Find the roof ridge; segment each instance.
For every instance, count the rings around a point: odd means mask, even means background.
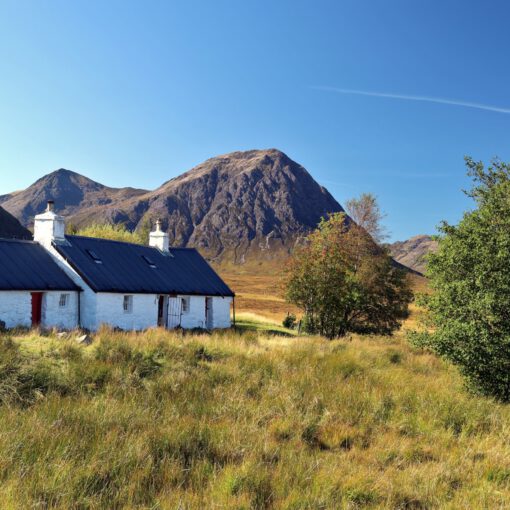
[[[148,248],[155,248],[148,245],[145,245],[132,242],[122,241],[110,239],[94,237],[87,236],[69,235],[66,234],[65,237],[68,238],[73,238],[84,239],[103,242],[114,243],[118,244],[134,246]]]
[[[0,237],[0,242],[13,242],[31,244],[40,244],[36,242],[36,241],[28,239],[10,238]]]

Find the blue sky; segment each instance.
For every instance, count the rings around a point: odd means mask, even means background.
[[[442,218],[455,222],[470,204],[460,191],[469,185],[464,172],[463,155],[485,160],[495,156],[510,161],[510,69],[508,65],[510,4],[506,1],[401,0],[229,1],[98,1],[0,0],[0,194],[26,187],[42,175],[63,166],[112,186],[156,187],[207,158],[235,150],[277,147],[301,164],[341,202],[364,191],[378,195],[392,239],[403,239],[419,233],[432,233]]]

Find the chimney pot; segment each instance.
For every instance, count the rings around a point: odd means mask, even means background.
[[[161,230],[161,223],[162,223],[160,219],[157,219],[155,227],[155,231],[150,233],[149,238],[149,246],[154,247],[158,249],[163,252],[169,252],[169,234]]]
[[[54,241],[61,241],[65,240],[65,219],[54,212],[54,201],[48,199],[46,211],[43,213],[35,216],[34,223],[34,240],[49,249]]]

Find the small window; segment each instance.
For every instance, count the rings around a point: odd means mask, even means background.
[[[130,314],[133,310],[133,296],[131,295],[125,295],[123,301],[123,307],[124,313]]]
[[[182,313],[189,313],[190,305],[190,300],[189,296],[187,297],[185,297],[181,298],[181,307]]]
[[[142,256],[142,257],[145,261],[151,268],[156,269],[157,267],[154,261],[147,256],[143,255]]]
[[[91,250],[86,250],[89,255],[93,260],[94,262],[98,264],[102,264],[102,261],[95,251]]]
[[[68,307],[70,295],[68,294],[61,294],[59,300],[59,307],[62,308],[66,308]]]

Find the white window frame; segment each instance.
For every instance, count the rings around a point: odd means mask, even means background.
[[[131,314],[133,311],[133,295],[124,295],[123,298],[123,312],[126,314]]]
[[[190,296],[181,296],[181,310],[182,314],[188,314],[190,311]]]
[[[68,308],[70,299],[70,294],[68,293],[61,293],[59,299],[59,308],[62,309]]]

